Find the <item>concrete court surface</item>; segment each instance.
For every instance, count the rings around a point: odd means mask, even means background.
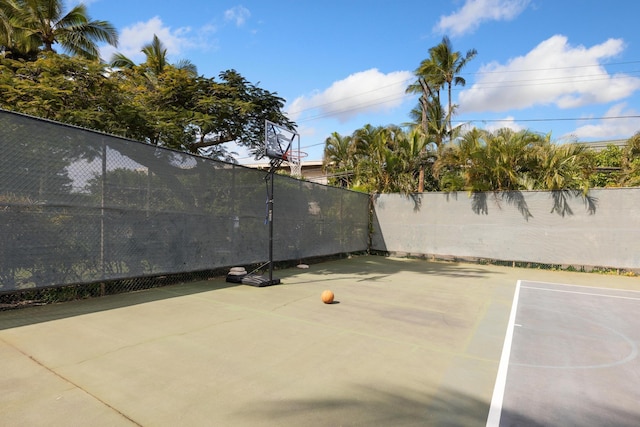
[[[369,256],[312,264],[308,270],[294,269],[276,271],[274,276],[282,279],[282,284],[264,288],[230,284],[222,278],[88,300],[0,312],[0,426],[458,426],[485,425],[489,409],[517,279],[627,289],[640,289],[640,279],[635,278]],[[337,303],[325,306],[319,298],[324,288],[334,290]]]
[[[498,422],[492,420],[488,425],[532,427],[541,426],[594,426],[637,427],[640,423],[640,359],[637,354],[640,341],[640,291],[633,291],[525,281],[519,284],[515,304],[516,315],[510,322],[509,329],[513,331],[502,408],[517,408],[517,413],[507,411]]]

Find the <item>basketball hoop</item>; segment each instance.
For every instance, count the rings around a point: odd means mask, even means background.
[[[289,164],[290,170],[291,175],[295,177],[302,177],[302,171],[301,173],[302,165],[302,159],[308,156],[308,153],[298,150],[289,150],[283,155],[283,159]]]
[[[269,225],[269,278],[257,281],[251,281],[249,284],[257,286],[264,286],[280,283],[280,279],[273,278],[273,245],[274,241],[273,236],[274,232],[273,221],[274,203],[273,201],[275,174],[276,169],[280,167],[283,161],[287,161],[291,166],[292,174],[297,166],[297,174],[301,173],[300,159],[302,158],[300,150],[300,135],[293,129],[288,128],[269,121],[265,119],[265,130],[264,155],[270,158],[270,167],[265,179],[267,190],[267,214],[266,221]],[[297,147],[295,151],[291,148]],[[294,145],[294,141],[298,142]]]
[[[276,167],[284,160],[287,160],[286,155],[293,147],[294,140],[298,139],[297,144],[299,150],[299,135],[293,130],[269,121],[265,119],[265,129],[264,154],[272,160],[276,160]]]

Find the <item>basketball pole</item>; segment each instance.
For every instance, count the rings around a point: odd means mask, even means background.
[[[268,254],[269,274],[267,279],[262,275],[253,274],[254,272],[263,268],[266,263],[260,266],[250,273],[247,274],[245,269],[241,267],[241,274],[234,274],[238,272],[231,270],[226,279],[228,282],[239,283],[260,287],[274,285],[280,283],[280,279],[273,277],[274,239],[274,203],[275,171],[279,168],[283,161],[289,161],[291,155],[290,150],[294,139],[298,138],[298,148],[299,146],[299,134],[293,130],[269,121],[265,120],[265,143],[263,156],[270,158],[270,166],[264,178],[266,184],[267,196],[267,213],[266,220],[268,223],[269,245]],[[290,139],[284,134],[289,133]]]
[[[274,209],[274,190],[275,172],[278,167],[282,164],[283,158],[271,158],[270,163],[270,167],[265,177],[267,184],[267,220],[269,228],[269,251],[268,255],[269,273],[268,285],[271,285],[280,283],[280,279],[273,279],[273,258],[274,228],[273,221],[274,217],[273,213]],[[288,151],[290,145],[287,148]]]
[[[265,155],[270,158],[270,167],[265,177],[267,192],[267,220],[269,228],[269,252],[268,256],[269,272],[268,280],[264,283],[259,284],[259,286],[266,286],[280,283],[280,279],[273,279],[274,235],[274,189],[275,173],[283,161],[288,161],[288,158],[292,144],[296,137],[298,138],[298,151],[299,149],[299,134],[292,130],[265,120]],[[290,138],[285,137],[278,132],[283,131],[289,132]]]
[[[268,215],[267,215],[269,226],[269,282],[272,283],[273,281],[273,235],[274,231],[273,220],[273,212],[274,178],[275,170],[277,166],[274,161],[276,159],[271,159],[271,166],[266,178],[270,182],[268,186]]]

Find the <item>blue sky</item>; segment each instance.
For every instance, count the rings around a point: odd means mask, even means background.
[[[185,0],[181,2],[150,0],[85,0],[91,18],[110,21],[120,32],[119,48],[103,47],[102,56],[108,61],[115,50],[141,63],[144,58],[139,50],[157,34],[168,49],[170,62],[187,59],[196,64],[199,74],[214,78],[223,70],[235,69],[251,82],[288,100],[285,110],[298,125],[302,150],[309,154],[307,160],[320,160],[325,139],[334,131],[346,136],[366,124],[382,125],[407,123],[418,98],[404,94],[407,85],[414,81],[413,71],[446,34],[457,51],[477,50],[477,56],[461,71],[467,85],[453,88],[453,101],[459,106],[453,123],[491,129],[506,127],[550,133],[556,141],[627,139],[640,129],[640,34],[637,30],[640,2],[588,0],[457,0],[444,1],[407,0],[273,1],[255,0]],[[243,163],[254,162],[241,152],[238,159]],[[67,6],[79,1],[67,0]]]

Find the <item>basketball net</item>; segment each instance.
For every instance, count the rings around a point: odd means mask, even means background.
[[[302,178],[302,163],[301,159],[307,156],[307,153],[297,150],[290,150],[287,154],[287,161],[289,165],[290,169],[290,174],[294,177]]]

